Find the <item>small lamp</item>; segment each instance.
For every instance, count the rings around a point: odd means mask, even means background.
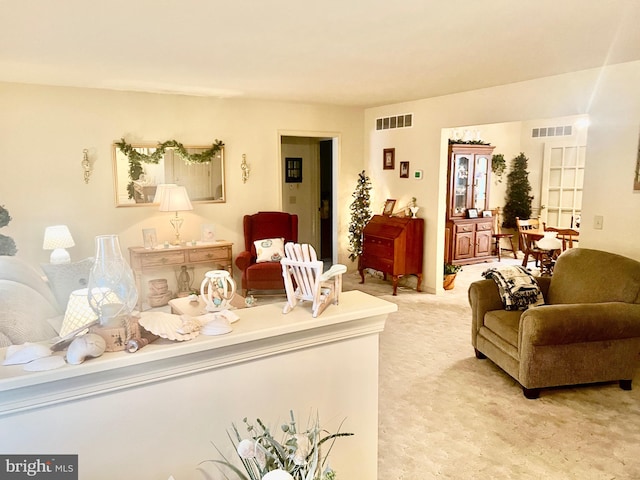
[[[544,232],[544,236],[536,242],[539,249],[550,251],[562,249],[562,243],[557,237],[557,232],[553,232],[549,231],[550,232]]]
[[[97,315],[91,307],[88,300],[88,288],[72,291],[70,295],[59,335],[64,337],[75,331],[80,329],[85,326],[87,327],[98,319]]]
[[[175,217],[171,218],[170,221],[175,231],[175,238],[174,245],[181,245],[180,232],[180,228],[184,220],[178,214],[179,211],[186,211],[193,210],[193,207],[188,196],[185,186],[167,186],[161,192],[162,200],[160,204],[159,210],[166,212],[175,212]]]
[[[43,249],[48,250],[52,250],[50,257],[50,263],[55,264],[59,264],[70,263],[71,259],[69,253],[64,249],[72,247],[75,245],[74,241],[68,228],[66,225],[59,225],[55,226],[50,226],[46,228],[44,236]]]

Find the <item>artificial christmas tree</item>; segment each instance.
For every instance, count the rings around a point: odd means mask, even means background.
[[[370,207],[370,191],[372,187],[370,180],[363,170],[358,177],[358,182],[355,190],[352,195],[354,199],[350,206],[351,214],[351,221],[349,227],[349,249],[350,253],[349,258],[354,262],[362,253],[362,233],[364,228],[371,218],[372,214]]]

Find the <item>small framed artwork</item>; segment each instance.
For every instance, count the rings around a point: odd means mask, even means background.
[[[201,227],[201,238],[202,242],[209,243],[214,242],[216,241],[215,236],[214,225],[212,224],[202,224]]]
[[[478,210],[474,208],[470,208],[468,209],[467,210],[467,218],[472,219],[478,218]]]
[[[423,171],[421,170],[415,170],[414,173],[414,179],[419,180],[421,180],[423,177]]]
[[[492,217],[492,212],[489,210],[486,210],[482,211],[482,217],[484,218],[488,218]]]
[[[148,228],[142,230],[143,238],[143,244],[145,249],[154,249],[157,245],[157,236],[155,228]]]
[[[387,199],[384,206],[383,213],[384,216],[392,216],[393,211],[396,201],[395,199]]]
[[[407,161],[404,161],[400,162],[400,175],[399,173],[400,178],[409,178],[409,162]]]
[[[395,169],[395,148],[386,148],[383,152],[383,169],[387,170],[391,170]]]
[[[302,183],[302,158],[298,158],[287,157],[285,160],[285,183]]]

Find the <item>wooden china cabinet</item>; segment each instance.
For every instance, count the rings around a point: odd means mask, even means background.
[[[492,254],[492,234],[493,218],[483,216],[483,212],[489,210],[491,163],[492,153],[495,147],[488,145],[464,144],[450,144],[448,151],[448,172],[447,203],[445,237],[445,262],[453,264],[469,264],[482,262],[495,258]]]

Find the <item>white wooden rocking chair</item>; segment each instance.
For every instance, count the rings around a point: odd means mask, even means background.
[[[323,262],[318,260],[314,248],[307,244],[299,244],[290,242],[285,245],[285,257],[281,261],[283,275],[287,299],[287,303],[283,310],[283,314],[288,313],[297,305],[298,301],[312,301],[312,316],[315,318],[322,313],[329,304],[338,304],[340,294],[342,287],[342,274],[347,271],[347,266],[339,264],[333,265],[330,269],[323,273]]]

